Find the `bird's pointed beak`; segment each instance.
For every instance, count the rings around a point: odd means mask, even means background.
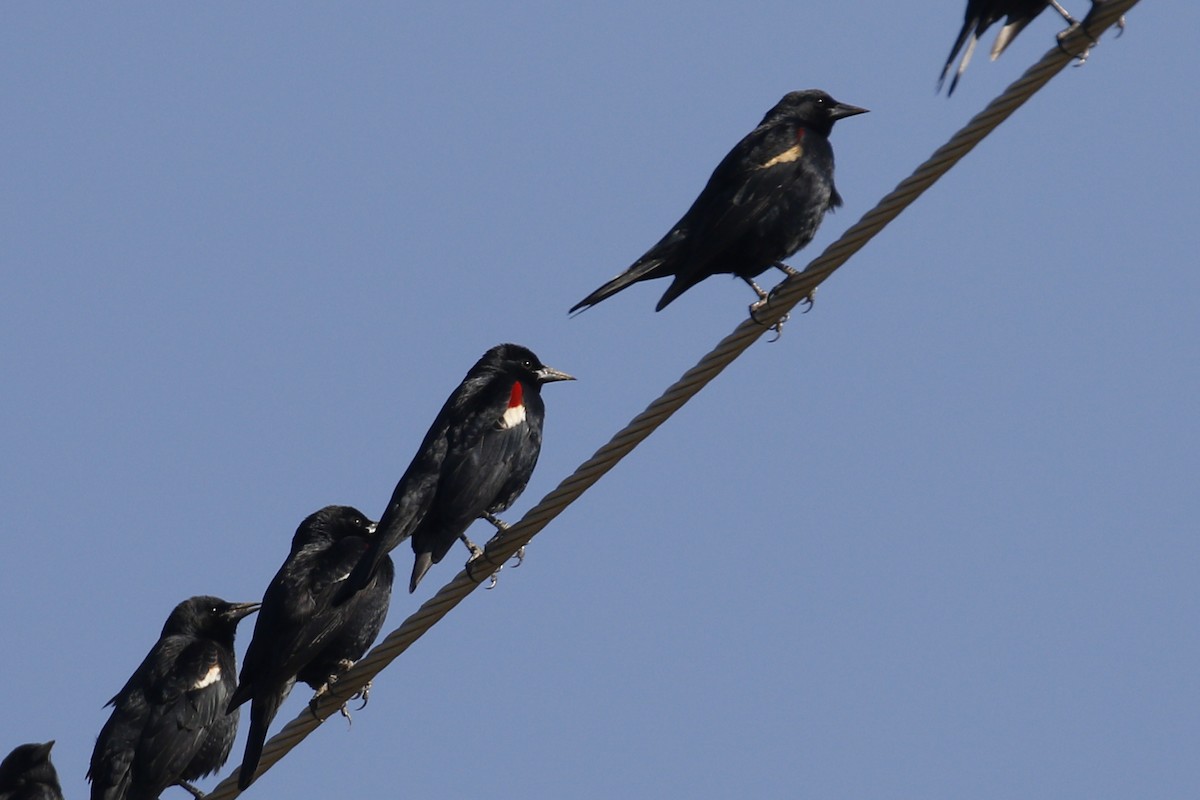
[[[376,533],[378,526],[378,522],[367,521],[367,531],[369,535],[373,535]]]
[[[830,115],[833,120],[837,120],[856,115],[868,113],[868,109],[839,102],[833,109]]]
[[[224,614],[228,619],[236,621],[241,619],[259,610],[261,606],[261,602],[249,602],[245,603],[230,603]]]
[[[42,744],[37,747],[37,757],[43,759],[47,759],[49,756],[52,748],[55,743],[55,740],[51,740]]]
[[[540,384],[561,381],[572,381],[577,379],[574,376],[553,368],[544,366],[535,372]]]

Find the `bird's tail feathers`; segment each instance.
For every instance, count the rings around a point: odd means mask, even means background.
[[[990,59],[994,61],[998,58],[1021,31],[1031,22],[1031,18],[1024,18],[1016,21],[1007,23],[998,34],[990,54]]]
[[[345,589],[338,598],[337,602],[342,603],[369,584],[378,566],[387,554],[387,550],[372,540],[371,545],[366,550],[345,581]]]
[[[971,43],[956,72],[947,95],[952,94],[959,78],[965,69],[969,61],[976,37],[971,31],[974,20],[968,19],[964,23],[946,61],[938,83],[939,92],[950,72],[955,59],[970,36]]]
[[[244,756],[239,770],[238,781],[239,789],[244,790],[253,782],[261,757],[268,730],[286,694],[271,693],[266,697],[254,697],[251,706],[251,719]]]
[[[978,37],[973,34],[968,42],[965,50],[953,77],[947,93],[948,96],[952,95],[962,75],[969,64],[978,41]]]
[[[253,686],[245,682],[240,682],[231,696],[224,713],[228,714],[231,713],[242,705],[251,698],[253,690]]]
[[[428,552],[417,553],[410,581],[409,593],[413,593],[424,576],[431,567],[433,563],[432,553]]]
[[[569,314],[574,314],[596,304],[629,286],[639,281],[661,277],[667,273],[657,272],[664,264],[664,258],[651,258],[640,260],[628,269],[610,280],[569,309]]]

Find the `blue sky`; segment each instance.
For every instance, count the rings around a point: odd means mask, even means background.
[[[838,187],[846,202],[793,264],[802,267],[1050,46],[1060,21],[1043,14],[996,64],[977,56],[951,101],[933,92],[963,5],[829,2],[537,4],[238,4],[8,7],[0,31],[0,229],[6,288],[0,303],[4,614],[2,749],[50,738],[68,797],[84,797],[86,763],[110,698],[145,654],[172,605],[193,593],[259,599],[301,518],[327,503],[349,503],[376,517],[445,397],[487,346],[516,340],[580,381],[546,388],[546,440],[538,472],[508,517],[515,520],[744,318],[751,295],[739,281],[711,278],[656,315],[662,283],[639,285],[572,320],[565,310],[652,245],[688,206],[720,158],[787,90],[816,87],[872,111],[834,130]],[[1193,3],[1140,3],[1121,38],[1106,37],[1083,68],[1066,70],[821,288],[815,309],[748,353],[536,539],[525,565],[465,602],[382,675],[351,729],[333,719],[256,784],[246,796],[578,797],[1181,797],[1197,792],[1198,620],[1198,225],[1194,36],[1200,13]],[[466,554],[457,551],[411,595],[395,595],[388,630],[452,577]],[[281,713],[276,729],[308,699],[299,690]]]

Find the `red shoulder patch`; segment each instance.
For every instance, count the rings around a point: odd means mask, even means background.
[[[523,405],[523,387],[521,381],[515,381],[512,388],[508,404],[508,408],[515,408]]]

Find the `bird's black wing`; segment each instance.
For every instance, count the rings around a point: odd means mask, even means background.
[[[206,739],[209,726],[225,713],[231,690],[231,675],[227,675],[230,665],[217,644],[209,640],[186,637],[168,637],[162,641],[164,657],[157,663],[146,690],[149,711],[137,749],[137,782],[141,787],[171,786],[183,775]]]
[[[778,213],[778,202],[794,182],[802,178],[804,149],[810,146],[793,126],[773,126],[763,125],[754,131],[719,164],[708,184],[693,206],[696,216],[707,223],[701,235],[693,236],[694,248],[688,255],[693,260],[703,260],[706,252],[718,257],[732,245],[763,228],[772,227],[772,218]]]
[[[368,540],[357,536],[348,536],[305,554],[304,569],[296,576],[279,608],[279,618],[271,628],[276,632],[272,649],[287,656],[281,667],[281,672],[293,677],[321,651],[344,624],[351,613],[353,602],[335,603],[345,583],[368,549]]]
[[[452,395],[438,416],[422,443],[421,447],[397,485],[365,553],[345,583],[338,602],[346,602],[355,591],[359,591],[367,585],[385,555],[410,536],[428,512],[437,490],[441,467],[448,448],[446,437],[448,410],[456,395]]]
[[[453,446],[447,456],[437,501],[448,500],[437,509],[445,527],[454,529],[456,534],[436,544],[432,552],[435,564],[441,559],[452,545],[458,531],[462,531],[486,511],[503,510],[525,486],[536,463],[541,443],[541,427],[528,422],[509,428],[501,427],[496,423],[502,416],[505,406],[500,402],[467,437]]]
[[[87,778],[91,783],[91,800],[109,800],[126,797],[132,779],[132,767],[135,753],[139,745],[150,710],[147,704],[145,688],[155,672],[155,665],[162,658],[171,658],[177,650],[178,641],[160,640],[150,651],[120,690],[105,705],[113,707],[113,711],[98,735],[89,766]]]

